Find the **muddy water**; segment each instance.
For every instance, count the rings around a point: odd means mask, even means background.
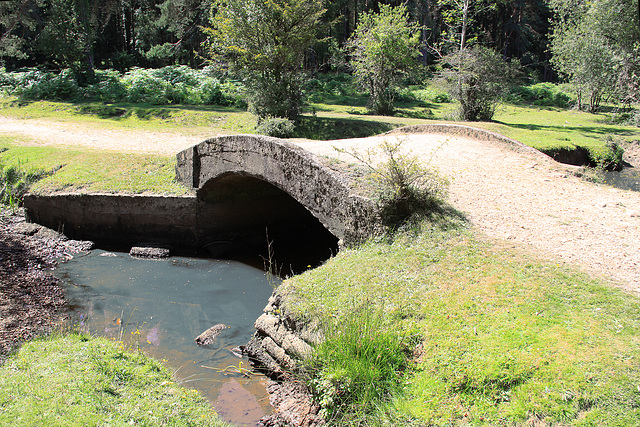
[[[614,187],[626,190],[640,191],[640,170],[637,168],[626,168],[619,172],[606,172],[604,176],[605,183],[606,183]]]
[[[246,377],[247,360],[234,354],[233,348],[247,343],[253,332],[253,322],[260,314],[272,290],[271,279],[262,270],[234,261],[175,257],[163,260],[134,259],[127,254],[97,250],[60,264],[55,274],[64,279],[77,322],[92,333],[119,341],[132,348],[141,347],[148,355],[165,360],[185,386],[195,388],[211,401],[218,414],[227,420],[242,426],[255,426],[259,418],[270,412],[264,378],[252,375]],[[209,348],[200,347],[195,344],[194,338],[210,327],[220,323],[228,326]]]

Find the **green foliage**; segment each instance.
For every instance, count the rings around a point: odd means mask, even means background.
[[[256,133],[258,134],[281,138],[287,138],[293,136],[295,128],[295,123],[289,119],[278,117],[267,117],[260,120],[256,127]]]
[[[271,116],[276,117],[294,118],[299,114],[302,101],[302,86],[304,79],[302,64],[306,50],[315,42],[324,10],[321,0],[221,0],[212,6],[211,28],[207,31],[211,38],[209,46],[213,59],[224,64],[230,64],[236,72],[243,76],[247,84],[250,108],[259,118]]]
[[[112,5],[104,2],[96,2],[89,0],[49,0],[47,4],[48,8],[48,14],[45,26],[37,39],[39,50],[58,67],[71,69],[81,85],[94,82],[94,63],[93,46],[103,25],[108,21],[108,17],[112,14]]]
[[[17,1],[4,1],[0,2],[0,34],[0,62],[5,57],[20,59],[25,59],[29,57],[29,48],[27,39],[23,37],[25,33],[33,31],[37,25],[37,18],[34,13],[38,6],[39,1]]]
[[[552,63],[559,73],[573,84],[578,95],[578,108],[582,107],[583,100],[586,96],[589,106],[589,112],[597,112],[602,102],[612,97],[616,102],[629,104],[640,99],[638,80],[640,69],[639,54],[640,29],[638,25],[638,8],[627,0],[600,0],[577,4],[573,1],[561,0],[553,0],[551,4],[556,14],[551,42]]]
[[[350,74],[344,73],[318,73],[306,81],[303,88],[306,99],[310,102],[343,103],[347,103],[354,98],[360,96],[357,86],[354,82],[354,78]]]
[[[479,46],[475,46],[457,51],[443,59],[444,65],[440,77],[447,82],[451,96],[460,102],[460,117],[466,121],[490,121],[494,115],[496,106],[505,92],[506,88],[513,83],[516,75],[516,67],[507,63],[493,50]]]
[[[347,49],[351,56],[350,65],[355,69],[354,74],[361,86],[369,92],[370,97],[368,106],[374,114],[388,115],[393,113],[394,108],[393,104],[396,88],[400,78],[410,72],[416,66],[420,51],[419,25],[408,22],[407,11],[405,6],[392,7],[387,5],[380,5],[380,13],[363,13],[360,17],[360,21],[353,35],[347,45]]]
[[[99,100],[105,102],[119,102],[148,103],[158,105],[176,104],[199,105],[243,106],[243,89],[240,84],[229,80],[222,82],[210,68],[195,70],[185,66],[169,66],[158,69],[147,69],[135,68],[126,73],[122,74],[114,70],[96,70],[93,83],[80,86],[77,77],[72,70],[66,69],[58,73],[46,72],[35,70],[8,73],[0,68],[0,89],[11,95],[16,95],[25,100],[67,100],[74,101]]]
[[[0,157],[0,204],[7,205],[11,207],[16,207],[21,205],[24,196],[33,184],[43,178],[52,174],[54,172],[37,171],[27,172],[21,168],[19,163],[7,166],[3,163]],[[8,149],[0,149],[0,155]]]
[[[513,88],[507,98],[516,103],[524,103],[542,106],[553,106],[563,108],[569,107],[572,101],[571,97],[559,88],[559,86],[551,83],[537,83],[537,84],[526,86],[517,86]]]
[[[147,357],[141,353],[127,351],[114,342],[81,334],[72,333],[64,336],[55,335],[25,343],[18,353],[9,358],[0,369],[0,425],[46,425],[69,426],[103,425],[192,426],[230,427],[219,419],[207,401],[194,390],[185,389],[176,384],[170,372],[158,361]]]
[[[0,86],[4,92],[10,95],[16,95],[24,99],[69,100],[74,100],[78,98],[81,92],[75,75],[69,68],[59,73],[44,72],[36,70],[30,70],[25,72],[9,73],[0,69]]]
[[[308,381],[321,407],[321,415],[331,423],[347,422],[358,426],[358,421],[363,421],[396,391],[400,388],[401,375],[407,365],[408,340],[403,333],[386,324],[382,310],[372,310],[370,304],[365,302],[362,306],[353,309],[341,319],[326,318],[322,329],[326,339],[316,347],[308,368],[309,376]]]
[[[603,150],[592,150],[591,155],[597,166],[599,168],[603,170],[618,171],[622,169],[624,150],[621,145],[621,139],[608,134],[604,139],[605,147]]]

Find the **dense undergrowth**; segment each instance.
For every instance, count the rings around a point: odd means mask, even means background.
[[[123,74],[115,70],[96,70],[94,80],[80,86],[74,73],[69,69],[56,73],[34,69],[21,72],[6,72],[0,69],[0,90],[25,100],[44,100],[73,101],[92,100],[110,103],[118,102],[147,103],[158,105],[176,104],[197,105],[213,105],[246,107],[243,94],[243,86],[239,83],[222,77],[209,68],[197,70],[184,66],[169,66],[159,69],[147,69],[135,68]]]
[[[597,279],[568,267],[541,260],[528,253],[491,241],[470,231],[459,218],[439,215],[437,223],[427,220],[387,238],[378,238],[359,248],[341,252],[322,267],[287,280],[280,291],[287,294],[287,308],[303,318],[321,318],[331,332],[312,363],[307,380],[318,393],[325,412],[331,416],[331,425],[401,425],[405,426],[528,425],[624,426],[640,424],[640,362],[640,301]],[[366,386],[372,377],[379,380],[374,394]],[[363,321],[366,326],[362,332],[353,326]],[[377,363],[386,361],[384,373]]]
[[[70,426],[106,425],[113,426],[135,425],[156,426],[195,426],[232,427],[219,419],[209,404],[197,391],[184,388],[178,385],[168,369],[158,361],[120,347],[117,343],[76,333],[62,335],[55,334],[25,343],[17,353],[8,359],[0,369],[0,425],[29,426],[43,425]]]

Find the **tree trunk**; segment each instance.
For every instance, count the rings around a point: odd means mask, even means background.
[[[460,51],[464,50],[466,42],[466,35],[468,23],[468,11],[470,3],[470,0],[463,0],[462,7],[463,16],[462,21],[461,36],[460,47]]]

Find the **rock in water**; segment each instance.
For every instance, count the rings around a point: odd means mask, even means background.
[[[168,248],[157,247],[139,246],[133,246],[130,251],[130,256],[140,258],[147,258],[156,259],[165,258],[169,257],[170,253]]]
[[[208,345],[212,344],[219,334],[224,330],[230,328],[223,324],[216,324],[205,331],[197,337],[195,339],[197,345],[202,346]]]

